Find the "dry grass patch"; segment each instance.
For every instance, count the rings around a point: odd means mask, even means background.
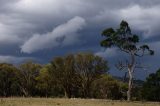
[[[104,100],[90,99],[61,99],[45,98],[1,98],[0,101],[0,106],[160,106],[160,103],[152,102],[133,102],[117,101]]]

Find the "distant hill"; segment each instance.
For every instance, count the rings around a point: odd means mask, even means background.
[[[128,78],[119,77],[117,76],[113,76],[114,79],[115,77],[115,79],[123,82],[128,83]],[[144,82],[143,80],[136,80],[135,78],[134,83],[134,85],[138,86],[142,86]]]

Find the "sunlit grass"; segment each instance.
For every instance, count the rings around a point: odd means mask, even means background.
[[[152,102],[134,102],[118,101],[105,100],[89,99],[64,99],[42,98],[1,98],[0,101],[0,106],[160,106],[160,103]]]

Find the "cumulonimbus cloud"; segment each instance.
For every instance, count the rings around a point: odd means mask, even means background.
[[[29,39],[21,46],[21,51],[27,53],[31,53],[36,51],[45,49],[54,47],[58,46],[62,44],[64,45],[68,45],[73,44],[76,40],[77,42],[77,36],[76,32],[80,30],[85,24],[85,20],[81,17],[77,16],[73,18],[67,22],[61,25],[60,25],[55,28],[50,32],[43,34],[35,34]]]

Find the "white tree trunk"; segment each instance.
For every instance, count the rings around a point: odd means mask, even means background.
[[[135,62],[135,57],[133,52],[131,55],[131,62],[128,66],[128,75],[129,73],[128,86],[127,97],[127,101],[130,101],[131,99],[131,95],[133,82],[133,74],[135,67],[136,63]]]
[[[131,99],[131,94],[132,86],[132,82],[133,76],[132,78],[132,73],[131,69],[128,69],[129,75],[128,86],[127,97],[127,101],[130,101]]]

